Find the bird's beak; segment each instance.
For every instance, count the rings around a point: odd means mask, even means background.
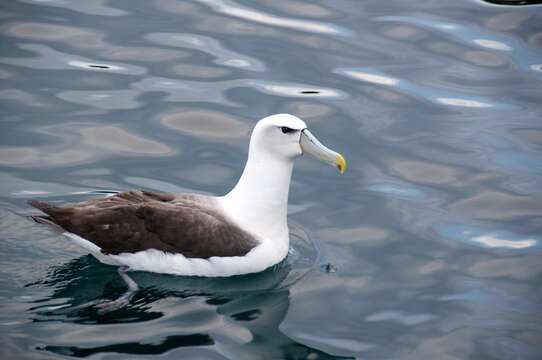
[[[300,141],[300,145],[303,153],[307,153],[312,155],[321,160],[333,166],[337,167],[340,173],[343,174],[345,171],[347,166],[344,157],[340,154],[326,147],[318,141],[318,140],[307,128],[301,131]]]

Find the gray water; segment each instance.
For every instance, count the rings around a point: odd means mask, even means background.
[[[502,6],[473,0],[433,1],[166,0],[132,1],[13,0],[1,2],[1,81],[0,212],[0,357],[50,359],[58,357],[196,359],[315,359],[346,357],[370,359],[541,359],[542,355],[542,6]],[[126,287],[113,268],[102,264],[62,237],[27,220],[29,198],[60,202],[75,201],[135,187],[163,191],[224,194],[236,181],[244,165],[250,128],[259,118],[282,111],[302,117],[322,142],[346,155],[350,169],[342,176],[322,163],[303,157],[296,163],[290,195],[291,254],[285,262],[261,274],[224,279],[197,279],[136,272],[132,275],[142,288],[126,307],[103,314],[94,304],[120,296]]]

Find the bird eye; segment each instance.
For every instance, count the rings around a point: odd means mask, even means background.
[[[282,133],[286,134],[294,131],[295,130],[288,127],[283,126],[282,128],[281,126],[281,129]]]

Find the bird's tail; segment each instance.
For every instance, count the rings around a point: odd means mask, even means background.
[[[46,213],[48,213],[47,209],[48,210],[53,208],[53,206],[46,202],[33,199],[28,201],[28,204]]]
[[[39,224],[46,225],[57,231],[61,233],[66,232],[62,227],[55,223],[51,217],[46,215],[29,215],[28,218]],[[46,214],[50,214],[55,208],[54,206],[42,201],[36,200],[28,200],[28,204],[40,210]]]

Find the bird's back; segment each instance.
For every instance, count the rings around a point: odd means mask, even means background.
[[[152,249],[172,253],[177,253],[189,258],[202,258],[236,256],[243,256],[259,243],[254,237],[227,219],[212,197],[200,195],[176,195],[136,190],[132,190],[107,198],[100,198],[78,203],[56,206],[41,201],[33,200],[28,203],[48,215],[35,218],[58,227],[67,232],[75,234],[97,245],[103,254],[133,253]]]

